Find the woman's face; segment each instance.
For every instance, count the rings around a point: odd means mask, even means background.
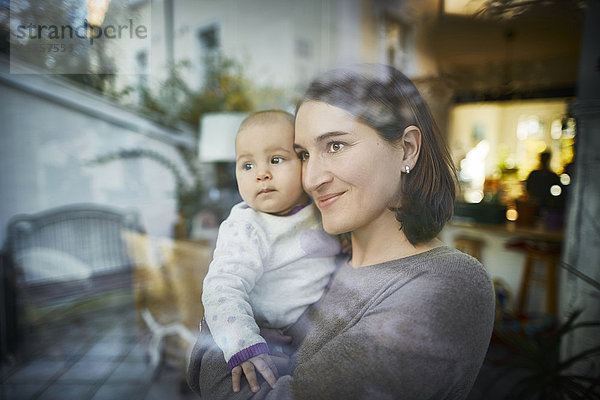
[[[375,230],[383,221],[388,227],[392,218],[395,222],[395,213],[388,208],[398,205],[403,155],[403,149],[399,146],[394,146],[380,137],[374,129],[358,121],[350,114],[344,110],[320,101],[309,101],[302,104],[297,113],[295,129],[295,148],[302,161],[302,180],[305,191],[313,198],[322,215],[324,229],[331,234]]]

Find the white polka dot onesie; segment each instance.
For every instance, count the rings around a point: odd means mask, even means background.
[[[212,263],[203,285],[202,301],[205,309],[205,319],[217,344],[223,351],[225,359],[231,368],[254,356],[268,351],[265,340],[259,335],[259,326],[281,329],[293,324],[308,306],[320,298],[335,268],[335,257],[340,251],[339,242],[323,231],[318,211],[312,203],[291,215],[279,216],[255,211],[243,202],[234,206],[229,216],[220,226]]]

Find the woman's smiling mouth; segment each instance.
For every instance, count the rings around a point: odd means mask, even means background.
[[[333,193],[320,196],[317,199],[317,205],[319,209],[323,210],[323,209],[328,207],[331,205],[341,197],[345,192],[341,192],[337,193]]]

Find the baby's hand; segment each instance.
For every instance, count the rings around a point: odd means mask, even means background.
[[[250,386],[252,392],[258,392],[260,388],[255,371],[255,367],[270,385],[273,388],[278,378],[278,372],[276,367],[270,356],[266,353],[261,354],[251,358],[232,369],[232,384],[234,392],[239,392],[242,372],[243,371]]]

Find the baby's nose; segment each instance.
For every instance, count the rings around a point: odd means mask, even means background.
[[[272,177],[269,170],[267,169],[262,169],[264,170],[257,171],[257,176],[256,174],[257,180],[257,181],[261,181],[270,180]]]

